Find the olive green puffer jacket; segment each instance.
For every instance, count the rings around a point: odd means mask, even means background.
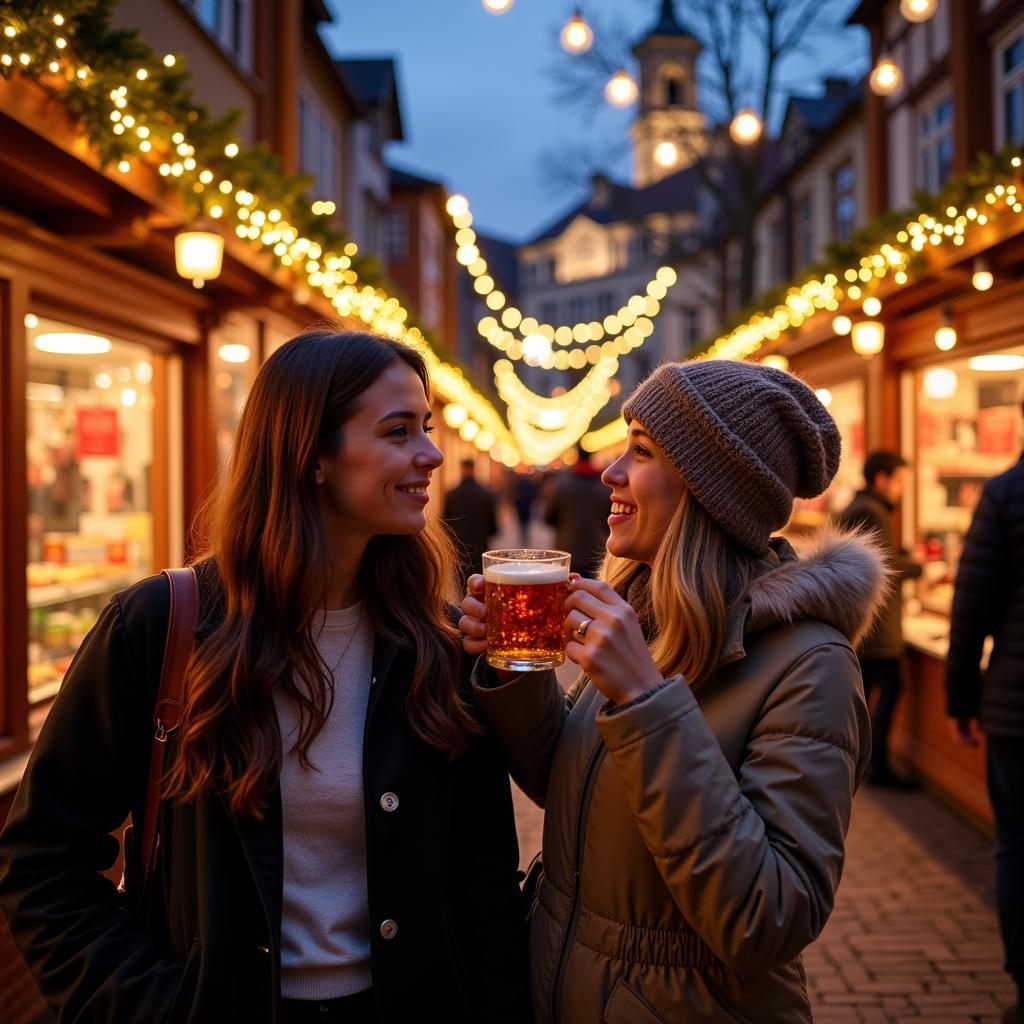
[[[525,674],[502,686],[480,662],[475,677],[476,699],[498,736],[514,778],[545,811],[543,865],[531,920],[532,991],[537,1024],[640,1024],[715,1022],[802,1024],[812,1021],[800,953],[821,931],[832,909],[842,870],[851,803],[869,757],[870,729],[854,642],[869,624],[884,592],[886,571],[878,548],[862,537],[827,533],[799,560],[786,540],[772,540],[773,568],[757,580],[731,623],[715,673],[696,691],[676,676],[629,704],[615,709],[584,676],[565,697],[552,672]]]

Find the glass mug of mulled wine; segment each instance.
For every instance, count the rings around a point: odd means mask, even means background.
[[[534,671],[554,668],[564,662],[566,641],[563,626],[565,615],[563,605],[569,593],[570,554],[562,551],[534,549],[506,549],[485,552],[482,557],[487,625],[487,663],[493,667],[513,671]]]

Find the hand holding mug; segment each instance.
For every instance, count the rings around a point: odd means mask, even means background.
[[[660,684],[663,679],[654,663],[634,609],[607,584],[597,580],[575,577],[570,580],[570,595],[564,605],[566,613],[564,627],[568,640],[566,656],[580,666],[597,688],[616,704],[624,704]]]

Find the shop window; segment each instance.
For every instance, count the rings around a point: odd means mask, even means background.
[[[681,306],[680,311],[682,322],[682,331],[684,344],[687,351],[696,347],[701,340],[700,315],[700,309],[695,306]]]
[[[252,61],[252,43],[253,33],[251,0],[190,0],[189,4],[193,10],[197,19],[206,29],[243,67],[250,68]]]
[[[408,217],[404,211],[393,211],[382,217],[381,226],[381,241],[382,257],[391,262],[402,261],[407,258],[408,250]]]
[[[953,120],[953,102],[951,96],[945,96],[920,113],[918,119],[918,180],[921,187],[931,192],[937,192],[945,183],[951,173],[953,156],[952,124]]]
[[[770,276],[770,283],[786,280],[791,275],[788,256],[788,241],[785,217],[781,214],[769,224],[769,252],[770,258],[768,272]]]
[[[28,317],[26,402],[28,527],[27,573],[28,635],[28,687],[30,703],[43,701],[55,695],[73,655],[111,595],[153,572],[153,514],[152,495],[154,414],[153,365],[145,347],[80,330],[72,325]]]
[[[313,93],[304,90],[299,93],[299,151],[302,173],[313,177],[315,190],[322,196],[330,198],[342,195],[338,130],[335,121]]]
[[[847,506],[861,486],[863,466],[866,455],[864,425],[865,389],[863,379],[853,379],[830,384],[817,390],[818,397],[826,406],[838,426],[842,440],[841,455],[839,468],[828,490],[822,495],[813,499],[796,499],[791,526],[796,530],[817,527],[831,517],[835,517]]]
[[[814,238],[813,205],[811,197],[808,195],[797,201],[795,213],[795,241],[797,269],[801,269],[810,265],[814,257]]]
[[[1009,468],[1020,456],[1021,400],[1024,395],[1024,346],[982,356],[945,362],[905,377],[905,390],[912,390],[916,403],[912,438],[908,439],[914,478],[912,513],[908,518],[904,543],[910,542],[925,563],[923,575],[916,585],[918,604],[923,611],[949,615],[955,577],[964,538],[985,481]]]
[[[1015,37],[996,50],[996,88],[999,129],[999,145],[1024,143],[1024,30],[1019,30]]]
[[[254,322],[235,314],[228,314],[223,326],[216,331],[211,346],[213,361],[212,369],[214,385],[214,410],[218,460],[218,466],[225,467],[228,461],[243,407],[255,374],[258,344],[258,328]]]
[[[836,239],[842,241],[849,240],[854,232],[856,217],[856,196],[855,191],[856,177],[853,162],[847,161],[834,170],[832,177],[832,188],[833,234]]]

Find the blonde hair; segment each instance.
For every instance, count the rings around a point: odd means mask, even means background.
[[[654,620],[648,643],[656,667],[664,677],[682,673],[692,687],[705,681],[713,672],[724,643],[728,618],[746,595],[752,582],[766,570],[765,561],[739,547],[692,497],[685,491],[656,552],[645,593],[633,596],[640,616]],[[642,570],[636,561],[608,554],[602,566],[602,579],[624,596]]]

